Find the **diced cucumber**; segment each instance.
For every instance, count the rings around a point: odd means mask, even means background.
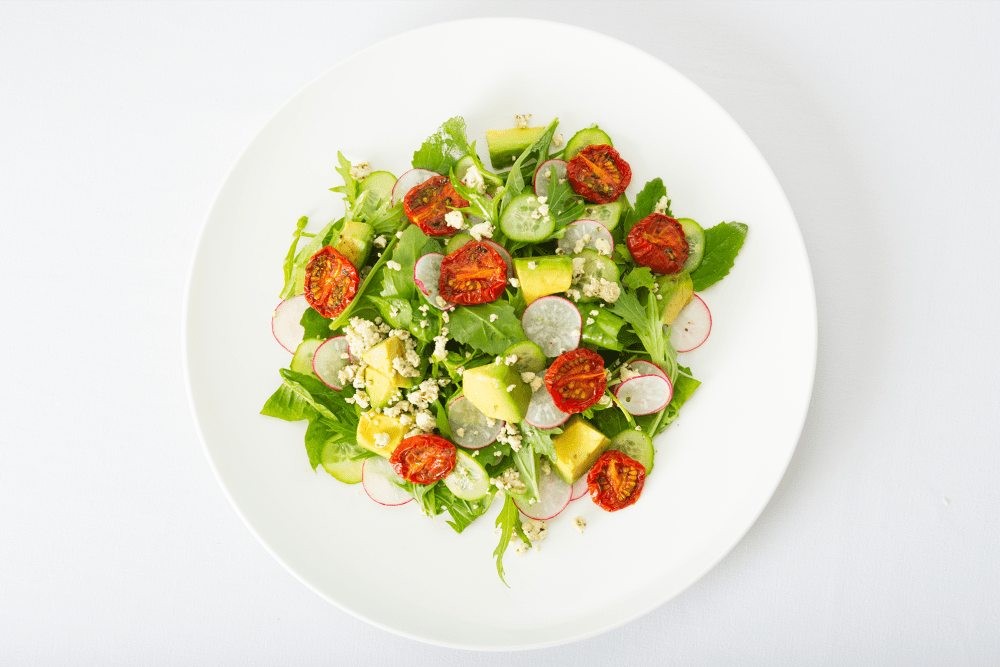
[[[628,428],[612,438],[607,450],[618,450],[644,466],[647,476],[653,468],[654,454],[654,448],[651,438],[645,433]]]
[[[328,473],[341,482],[348,484],[356,484],[362,481],[362,469],[365,458],[353,459],[344,458],[343,450],[337,443],[328,443],[321,452],[321,464]]]
[[[316,350],[326,341],[319,339],[306,339],[298,346],[290,364],[290,370],[315,377],[313,370],[313,357]]]
[[[374,171],[362,181],[360,188],[362,192],[370,192],[377,197],[379,203],[387,201],[391,196],[392,191],[397,179],[394,175],[387,171]]]
[[[458,234],[450,239],[446,245],[445,254],[450,254],[474,239],[470,234],[461,233],[463,234]]]
[[[609,282],[618,282],[620,277],[619,269],[610,257],[600,254],[594,250],[588,248],[572,257],[576,258],[581,257],[585,260],[583,267],[583,274],[574,280],[574,288],[589,282],[592,277],[599,281],[603,278]],[[589,299],[581,298],[581,302]]]
[[[487,130],[486,134],[491,164],[494,169],[500,169],[510,167],[519,156],[537,140],[545,131],[545,127],[533,127],[531,128],[515,128],[504,130]]]
[[[514,365],[515,369],[520,373],[525,372],[539,373],[546,368],[546,358],[541,348],[535,343],[528,341],[523,341],[514,344],[505,351],[504,356],[506,357],[513,354],[517,356],[517,360]]]
[[[614,146],[609,136],[595,126],[578,131],[566,144],[564,159],[568,161],[574,157],[582,150],[588,146],[593,145],[605,145]]]
[[[534,194],[523,194],[512,199],[503,213],[500,220],[500,226],[505,235],[509,238],[516,241],[539,242],[548,237],[554,230],[554,221],[550,215],[541,215],[538,211],[540,205],[537,198]]]
[[[589,204],[585,206],[582,218],[595,220],[605,226],[609,231],[613,231],[619,222],[622,206],[621,202],[616,201],[606,204],[599,205],[595,204]]]
[[[459,498],[468,501],[474,501],[484,497],[488,493],[490,486],[489,476],[484,468],[473,458],[458,449],[455,466],[444,480],[445,485]]]
[[[703,258],[705,246],[705,237],[703,229],[696,221],[686,218],[679,218],[678,220],[685,234],[688,245],[688,258],[682,268],[682,271],[691,272],[698,268]]]

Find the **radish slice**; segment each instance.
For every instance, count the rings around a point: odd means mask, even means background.
[[[514,275],[513,261],[511,256],[507,250],[498,244],[488,239],[483,239],[482,242],[488,245],[498,252],[506,264],[507,268],[507,280],[509,281]]]
[[[365,491],[370,498],[381,505],[394,506],[406,504],[413,499],[411,495],[397,484],[405,483],[404,479],[395,473],[388,459],[378,456],[365,459],[362,469],[362,484]]]
[[[572,223],[567,227],[564,235],[557,244],[562,253],[569,255],[581,252],[583,248],[588,248],[596,251],[600,254],[610,256],[614,249],[614,242],[611,232],[601,223],[595,220],[582,219]],[[598,248],[598,241],[604,241],[608,247]],[[601,253],[602,248],[607,252]]]
[[[304,295],[297,295],[283,301],[277,306],[272,317],[272,331],[275,338],[280,345],[293,354],[304,337],[304,329],[300,323],[302,316],[310,306]]]
[[[337,336],[326,341],[316,349],[313,358],[313,373],[328,386],[337,390],[343,390],[343,384],[338,377],[339,371],[350,364],[350,358],[349,347],[346,336]]]
[[[441,265],[444,255],[437,253],[430,253],[423,256],[415,263],[413,276],[415,284],[430,304],[439,309],[445,310],[453,306],[442,307],[438,302],[440,291]]]
[[[588,471],[572,485],[571,501],[576,500],[589,494],[589,489],[587,479],[589,472]]]
[[[522,328],[528,340],[538,345],[546,357],[556,357],[568,351],[576,349],[579,345],[582,328],[582,318],[576,306],[565,298],[557,296],[546,296],[536,300],[529,305],[522,316]]]
[[[540,471],[538,484],[539,490],[539,499],[534,503],[529,503],[527,497],[520,495],[512,496],[515,504],[522,513],[530,518],[537,520],[547,520],[556,516],[568,506],[571,498],[572,487],[563,480],[555,471],[550,469],[548,473]]]
[[[563,412],[557,408],[547,387],[543,386],[536,391],[532,395],[524,421],[536,428],[547,429],[559,426],[567,421],[573,415]]]
[[[494,442],[506,423],[501,420],[490,419],[484,414],[469,400],[460,394],[449,403],[446,411],[453,442],[464,448],[473,449],[478,449],[488,446]]]
[[[649,361],[641,360],[636,360],[627,365],[641,375],[658,375],[669,380],[669,377],[663,369]]]
[[[644,415],[658,412],[668,405],[672,397],[673,389],[669,379],[659,375],[643,375],[633,377],[621,383],[614,394],[626,411],[633,415]]]
[[[534,175],[534,191],[537,196],[548,196],[549,175],[551,170],[555,169],[557,179],[566,179],[568,164],[565,160],[553,159],[544,162],[539,166]]]
[[[394,205],[401,201],[412,188],[425,182],[430,179],[440,175],[435,172],[424,169],[413,169],[400,176],[392,190],[392,204]]]
[[[670,342],[678,352],[689,352],[701,346],[708,339],[712,326],[712,319],[711,314],[706,304],[696,293],[689,303],[682,309],[669,328],[670,334]]]

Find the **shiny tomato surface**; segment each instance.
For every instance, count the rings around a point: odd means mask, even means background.
[[[580,348],[560,355],[552,364],[545,375],[545,384],[552,397],[557,408],[566,413],[577,413],[582,412],[599,401],[605,391],[607,383],[603,359],[599,354],[591,350]]]
[[[455,445],[443,437],[430,434],[407,437],[394,450],[389,460],[396,473],[408,481],[420,484],[430,484],[447,476],[455,466],[457,451]]]
[[[592,145],[582,149],[567,165],[567,176],[575,193],[596,204],[602,204],[614,201],[625,191],[631,180],[631,167],[610,145]]]
[[[598,506],[607,511],[616,511],[634,503],[639,499],[644,483],[646,471],[643,465],[619,451],[606,451],[589,471],[587,478],[588,489],[592,499]]]
[[[689,247],[682,227],[676,219],[657,213],[652,213],[632,227],[626,238],[626,243],[634,259],[639,265],[647,267],[659,274],[672,274],[680,272],[688,257]]]
[[[328,318],[334,318],[342,312],[356,295],[359,283],[359,276],[353,264],[342,254],[331,246],[326,246],[313,256],[306,267],[304,293],[308,303],[322,315]]]
[[[455,208],[469,207],[469,202],[460,196],[455,190],[447,176],[441,175],[432,178],[412,188],[404,197],[404,211],[407,217],[429,236],[442,236],[452,234],[456,229],[447,225],[445,217],[448,212]]]
[[[470,242],[445,257],[442,261],[439,288],[441,296],[447,301],[462,305],[470,305],[491,302],[498,298],[505,289],[507,277],[507,264],[495,249],[487,244],[479,242]]]

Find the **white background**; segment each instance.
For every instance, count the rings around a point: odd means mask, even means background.
[[[399,665],[839,664],[980,665],[1000,662],[1000,458],[997,332],[1000,188],[1000,4],[518,3],[369,2],[313,4],[0,4],[0,287],[4,307],[0,431],[0,664],[350,664]],[[201,221],[229,166],[277,107],[328,67],[363,47],[415,27],[448,19],[487,15],[546,17],[605,32],[660,57],[707,91],[744,127],[775,171],[798,218],[814,270],[819,314],[820,346],[813,402],[796,455],[775,497],[748,535],[719,566],[677,599],[630,625],[576,645],[518,654],[478,654],[427,646],[369,627],[309,592],[264,551],[230,508],[203,455],[187,404],[180,355],[183,285]],[[455,66],[502,52],[502,46],[467,43],[456,34]]]

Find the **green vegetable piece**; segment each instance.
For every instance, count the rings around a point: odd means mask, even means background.
[[[584,343],[608,349],[620,351],[624,349],[624,345],[619,339],[619,333],[624,323],[623,319],[612,313],[605,308],[593,308],[581,307],[584,318],[584,325],[582,331],[582,339]]]
[[[515,160],[528,148],[543,135],[546,129],[545,127],[533,127],[529,128],[514,128],[503,130],[486,130],[486,136],[491,164],[494,169],[500,169],[511,167]]]
[[[573,159],[581,150],[591,145],[605,145],[614,146],[609,136],[595,125],[595,126],[581,130],[574,134],[566,144],[564,159],[568,161]]]
[[[444,122],[439,129],[424,142],[420,149],[415,152],[412,159],[412,167],[427,169],[445,175],[465,156],[473,152],[466,136],[466,125],[463,117],[457,116]]]
[[[365,265],[371,250],[374,237],[374,227],[368,223],[353,221],[345,221],[344,227],[341,231],[337,240],[334,245],[335,249],[344,255],[358,270]]]
[[[491,355],[498,355],[504,352],[511,343],[527,339],[512,306],[505,301],[496,301],[491,303],[457,308],[451,316],[448,325],[450,336],[461,343],[469,345]]]
[[[657,295],[662,296],[663,320],[664,325],[671,325],[681,310],[691,301],[694,292],[692,279],[690,274],[684,272],[677,274],[660,276],[657,280],[659,287]]]
[[[319,339],[308,339],[300,343],[296,350],[289,367],[292,371],[306,375],[316,377],[313,371],[313,357],[317,348],[326,341]]]
[[[579,415],[575,415],[564,427],[563,432],[553,440],[556,454],[555,467],[557,472],[568,484],[572,484],[588,470],[606,448],[610,441],[606,436]]]
[[[450,254],[462,247],[474,239],[470,234],[461,233],[463,234],[458,234],[450,239],[447,244],[445,250],[445,254]]]
[[[735,259],[743,245],[748,231],[748,226],[742,223],[732,222],[723,222],[705,230],[705,251],[700,266],[691,275],[694,291],[699,292],[714,284],[726,276],[734,265]]]
[[[534,301],[541,297],[566,291],[572,283],[572,259],[567,256],[554,255],[550,256],[523,258],[514,258],[514,268],[526,305],[530,305]]]
[[[487,417],[513,422],[521,422],[526,415],[532,392],[529,386],[522,381],[517,371],[511,365],[493,363],[488,365],[466,370],[463,375],[463,392],[467,399]]]
[[[617,201],[606,204],[589,204],[585,205],[581,218],[596,220],[605,226],[609,231],[613,231],[619,223],[622,210],[622,203]]]

